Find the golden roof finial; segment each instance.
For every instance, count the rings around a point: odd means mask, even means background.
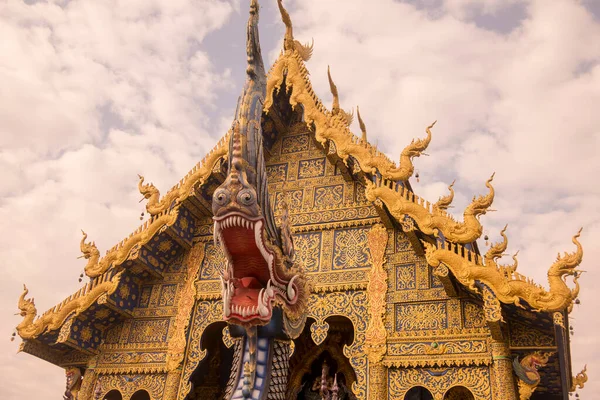
[[[439,210],[447,210],[452,202],[455,194],[453,187],[455,183],[455,179],[448,187],[448,188],[450,192],[447,196],[440,196],[439,200],[433,206]]]
[[[350,125],[353,120],[353,111],[349,113],[345,111],[340,108],[339,97],[337,87],[333,81],[330,71],[329,65],[327,71],[330,88],[330,90],[333,96],[332,113],[334,115],[339,115],[346,121],[346,125]]]
[[[359,110],[359,106],[357,106],[357,114],[360,130],[361,128],[362,136],[362,141],[366,143],[367,141],[367,134],[366,127],[363,120],[362,119]]]
[[[584,384],[588,381],[587,372],[586,374],[587,369],[587,365],[585,365],[581,372],[579,372],[576,376],[572,378],[572,382],[571,387],[569,391],[572,392],[576,391],[577,388],[583,389],[584,388]]]
[[[503,238],[502,242],[495,243],[491,245],[484,258],[486,262],[486,265],[491,266],[496,266],[496,260],[504,255],[504,251],[506,251],[508,245],[508,241],[507,237],[505,233],[508,225],[504,225],[506,226],[501,230],[500,234]]]
[[[294,39],[293,34],[292,22],[289,14],[285,8],[283,7],[282,0],[277,0],[279,10],[281,14],[282,20],[286,27],[286,30],[284,38],[284,50],[287,51],[297,51],[300,56],[304,61],[308,61],[312,55],[313,48],[314,44],[314,39],[311,45],[306,44],[304,45],[298,41]]]
[[[488,208],[492,205],[494,199],[495,191],[491,183],[496,173],[493,173],[490,178],[486,182],[486,186],[489,190],[489,193],[486,195],[482,195],[478,197],[474,196],[472,202],[466,207],[465,213],[477,217],[481,215],[485,215],[487,211],[495,211]]]

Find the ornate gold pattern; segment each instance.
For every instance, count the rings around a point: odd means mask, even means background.
[[[107,393],[112,390],[117,390],[120,392],[124,399],[129,399],[133,394],[139,390],[146,390],[152,399],[157,399],[162,398],[163,392],[165,388],[167,374],[151,375],[99,375],[96,385],[101,387],[101,394],[100,398],[104,398]]]
[[[100,277],[100,283],[96,282],[90,282],[74,295],[71,296],[55,307],[36,319],[37,312],[33,299],[29,300],[24,297],[28,294],[28,290],[24,284],[24,291],[20,297],[18,305],[21,316],[25,318],[17,327],[17,331],[20,337],[24,339],[31,339],[35,338],[45,331],[51,331],[60,328],[67,318],[72,315],[76,316],[93,304],[100,296],[113,293],[117,289],[122,273],[121,271],[105,281]]]
[[[491,184],[493,176],[485,183],[489,190],[488,194],[475,198],[466,208],[463,214],[464,222],[458,222],[449,214],[441,209],[434,207],[428,202],[417,196],[405,186],[398,185],[395,181],[377,178],[375,183],[366,180],[366,198],[374,202],[379,199],[385,204],[392,215],[397,221],[403,221],[405,214],[414,219],[421,231],[426,234],[438,236],[438,232],[442,232],[445,238],[450,241],[460,243],[471,243],[481,236],[483,229],[478,217],[485,214],[492,203],[494,198],[494,190]]]
[[[471,391],[477,400],[491,399],[491,386],[490,382],[489,371],[487,367],[466,367],[464,368],[453,368],[427,369],[421,368],[399,369],[393,368],[389,370],[389,377],[388,381],[390,398],[397,399],[404,399],[405,394],[411,387],[418,386],[424,387],[430,391],[434,400],[442,400],[445,393],[454,386],[461,386],[465,387]]]
[[[548,271],[548,278],[550,285],[549,291],[519,275],[509,278],[499,269],[477,263],[477,257],[462,246],[446,242],[441,244],[433,245],[425,242],[427,262],[435,269],[443,263],[451,270],[460,283],[475,291],[475,281],[480,281],[489,287],[502,303],[520,305],[521,300],[525,301],[534,309],[538,311],[559,311],[568,307],[578,292],[578,272],[575,268],[581,263],[583,252],[581,245],[577,239],[580,235],[581,230],[572,239],[578,250],[572,253],[566,253],[563,257],[559,255]],[[573,274],[576,288],[570,290],[562,279]]]
[[[387,229],[383,225],[379,224],[372,227],[367,234],[368,247],[370,252],[371,266],[369,273],[369,282],[367,286],[369,321],[365,335],[365,349],[369,362],[369,395],[373,398],[383,399],[387,397],[387,386],[386,378],[387,370],[381,363],[386,351],[386,339],[387,335],[384,323],[384,317],[386,309],[387,273],[383,266],[385,262],[385,252],[388,239]]]
[[[204,243],[198,243],[190,250],[185,263],[187,271],[187,275],[185,283],[181,291],[179,302],[173,328],[174,332],[169,341],[169,347],[167,357],[167,367],[170,372],[179,367],[183,359],[184,353],[186,346],[186,335],[196,296],[196,288],[195,284],[198,278],[198,274],[200,266],[204,257]]]

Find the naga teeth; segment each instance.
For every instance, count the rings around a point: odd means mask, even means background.
[[[287,293],[288,299],[291,301],[295,299],[296,293],[295,289],[293,288],[293,284],[294,280],[299,276],[297,275],[295,275],[289,282],[287,286]]]

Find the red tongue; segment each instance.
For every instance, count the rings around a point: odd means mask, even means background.
[[[256,278],[252,277],[245,277],[240,279],[242,287],[250,289],[260,289],[263,287],[260,283]]]

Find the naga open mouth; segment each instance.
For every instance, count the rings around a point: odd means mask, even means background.
[[[263,217],[249,217],[239,212],[232,212],[222,216],[214,217],[214,237],[215,243],[221,243],[227,260],[227,264],[221,278],[224,315],[225,320],[248,325],[265,323],[271,320],[273,304],[277,296],[287,304],[292,306],[298,299],[298,289],[295,283],[296,276],[287,279],[278,273],[283,265],[282,254],[276,247],[267,240],[264,226],[265,222]]]

